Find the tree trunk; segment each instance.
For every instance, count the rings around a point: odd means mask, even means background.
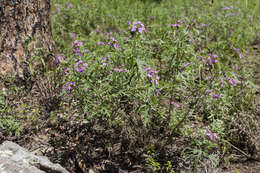
[[[0,0],[0,78],[14,77],[16,82],[21,83],[26,85],[26,81],[31,80],[31,76],[32,72],[30,69],[37,70],[40,66],[41,68],[44,61],[45,67],[54,67],[54,56],[51,55],[54,51],[54,43],[52,39],[51,33],[50,16],[49,17],[50,9],[50,0]],[[42,58],[35,58],[36,56]]]

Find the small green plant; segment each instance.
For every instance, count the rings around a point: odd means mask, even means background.
[[[22,126],[17,122],[16,121],[13,117],[3,117],[5,118],[0,118],[0,129],[2,129],[6,131],[9,135],[12,135],[19,136],[23,129],[23,126]]]
[[[152,150],[149,150],[147,153],[149,157],[147,159],[146,157],[146,162],[148,166],[149,164],[152,168],[154,172],[156,172],[160,170],[161,168],[160,162],[159,164],[154,158],[153,158],[155,154]]]

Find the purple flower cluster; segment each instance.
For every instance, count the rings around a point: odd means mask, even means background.
[[[80,51],[80,47],[84,45],[83,44],[81,41],[76,40],[72,42],[73,53],[77,55],[78,56],[82,56],[82,53]]]
[[[128,72],[128,71],[124,66],[124,64],[122,64],[120,68],[117,68],[117,67],[113,69],[114,71],[119,73],[122,72]]]
[[[79,47],[83,46],[83,43],[77,40],[76,40],[72,42],[72,47]]]
[[[154,70],[150,67],[149,67],[145,68],[145,69],[147,73],[147,77],[150,78],[152,83],[156,85],[158,85],[159,76],[157,75],[158,73],[159,72]]]
[[[63,59],[64,61],[65,57],[66,56],[58,55],[57,54],[56,61],[56,66],[60,65],[58,64],[62,62]]]
[[[219,99],[224,95],[220,94],[214,93],[213,89],[206,89],[204,92],[207,94],[211,94],[211,97],[214,99]]]
[[[83,62],[82,60],[78,60],[75,64],[75,69],[74,67],[75,72],[83,72],[86,68],[88,65],[88,64]]]
[[[177,23],[171,25],[173,26],[171,27],[178,28],[181,26],[182,22],[183,21],[179,20],[178,19]]]
[[[68,4],[68,8],[72,8],[74,6],[71,4],[72,3]]]
[[[212,133],[209,129],[206,134],[207,137],[212,141],[218,139],[219,139],[219,138],[216,133]]]
[[[76,84],[75,82],[66,82],[65,87],[66,85],[66,90],[69,91],[71,90],[74,85],[75,88]]]
[[[215,64],[217,64],[218,60],[217,61],[218,55],[216,54],[212,54],[214,55],[209,56],[207,60],[207,64],[211,66],[212,66],[213,62]]]
[[[102,63],[101,61],[102,66],[106,66],[107,65],[108,57],[104,57],[103,59],[102,57]]]
[[[181,107],[179,106],[181,105],[175,102],[173,100],[170,104],[177,108]]]
[[[109,42],[108,40],[107,46],[112,45],[117,51],[120,50],[119,45],[118,47],[118,42],[114,37],[110,37],[108,38]]]
[[[237,82],[237,81],[233,79],[228,77],[227,79],[229,83],[233,86],[236,86]]]
[[[141,35],[145,30],[146,32],[146,29],[144,25],[139,21],[135,22],[132,22],[134,23],[128,22],[128,26],[129,24],[130,26],[129,28],[131,32],[139,32]]]
[[[216,93],[212,95],[212,98],[215,99],[220,99],[222,96],[222,94],[216,94]]]
[[[110,36],[112,37],[108,37],[108,41],[105,45],[105,42],[101,41],[100,40],[97,44],[102,46],[106,45],[107,46],[111,46],[118,51],[120,50],[119,46],[118,45],[118,40],[114,37]],[[110,34],[111,33],[107,33],[105,34],[109,36]]]
[[[66,68],[65,68],[64,72],[67,77],[69,74],[69,72],[70,68],[68,67]]]

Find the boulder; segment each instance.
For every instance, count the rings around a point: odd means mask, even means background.
[[[24,148],[14,143],[9,141],[4,141],[0,146],[0,173],[69,173],[69,172],[58,164],[55,164],[51,162],[50,161],[47,157],[34,155]]]

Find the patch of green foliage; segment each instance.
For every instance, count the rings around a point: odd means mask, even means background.
[[[8,117],[4,118],[0,118],[0,129],[3,130],[4,130],[8,133],[6,134],[12,135],[19,136],[21,132],[23,129],[23,127],[17,122],[16,122],[15,118],[11,117]]]
[[[250,141],[246,136],[255,127],[253,115],[253,102],[255,98],[255,87],[252,81],[253,77],[251,70],[247,68],[246,61],[250,43],[259,36],[260,25],[259,23],[260,5],[259,1],[239,1],[229,0],[212,2],[207,0],[196,1],[186,0],[139,1],[119,0],[102,1],[98,0],[71,0],[70,2],[59,0],[53,0],[52,19],[53,36],[59,51],[56,62],[59,72],[65,76],[60,82],[64,84],[63,96],[75,100],[77,109],[88,119],[102,117],[112,124],[127,126],[124,121],[130,117],[140,117],[142,126],[146,128],[158,129],[162,126],[170,131],[170,138],[181,136],[191,143],[183,152],[183,157],[192,159],[195,165],[199,164],[206,158],[212,160],[212,165],[217,166],[221,157],[227,153],[220,148],[227,148],[221,139],[237,144]],[[160,165],[151,157],[146,160],[157,170],[161,169]],[[243,133],[237,132],[244,128]],[[200,122],[196,128],[195,122]],[[172,165],[167,164],[170,170]]]

